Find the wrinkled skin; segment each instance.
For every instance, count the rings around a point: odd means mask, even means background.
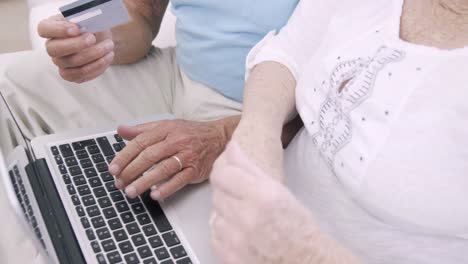
[[[132,198],[143,193],[155,185],[159,185],[151,194],[152,198],[156,200],[167,198],[188,184],[200,183],[208,179],[214,162],[222,152],[228,140],[223,128],[218,121],[208,122],[200,122],[177,120],[168,120],[139,125],[134,127],[119,127],[118,132],[124,138],[131,141],[126,146],[114,159],[109,167],[110,173],[116,176],[116,188],[125,189],[126,195]],[[177,160],[171,157],[175,155],[180,159],[183,165],[182,171]],[[146,170],[148,173],[140,177]]]
[[[237,142],[231,142],[225,151],[215,163],[211,177],[211,182],[214,190],[213,197],[213,215],[211,223],[212,231],[212,244],[216,254],[223,263],[307,263],[311,260],[310,247],[316,242],[326,240],[319,231],[310,213],[300,204],[286,187],[278,180],[266,174],[249,160]]]
[[[46,49],[54,64],[58,67],[60,76],[65,80],[77,83],[82,83],[96,78],[106,71],[112,63],[114,59],[114,43],[111,31],[109,30],[95,34],[89,33],[81,33],[77,25],[66,21],[62,15],[56,15],[40,22],[38,28],[38,32],[40,36],[47,39],[46,45]]]

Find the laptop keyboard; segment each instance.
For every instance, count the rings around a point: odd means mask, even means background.
[[[125,147],[125,143],[119,135],[112,137],[102,137],[51,147],[51,151],[75,209],[99,264],[109,263],[178,264],[191,264],[192,262],[164,213],[158,202],[150,200],[149,193],[135,199],[130,199],[114,186],[114,177],[108,173],[108,166],[117,153]]]
[[[45,244],[40,231],[37,220],[32,207],[21,176],[19,169],[16,164],[9,172],[9,176],[13,186],[15,194],[24,214],[26,220],[32,227],[36,236],[44,247],[45,249]]]

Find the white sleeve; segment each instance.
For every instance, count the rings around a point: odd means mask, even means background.
[[[249,73],[257,64],[267,61],[274,61],[285,65],[292,73],[297,81],[304,66],[309,60],[321,43],[328,29],[329,24],[333,15],[338,7],[349,0],[326,0],[322,1],[316,0],[301,0],[286,26],[281,29],[279,33],[272,31],[266,35],[264,39],[260,42],[252,49],[247,57],[246,66],[246,78],[248,78]]]

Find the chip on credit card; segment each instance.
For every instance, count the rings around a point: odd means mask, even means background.
[[[78,0],[60,8],[61,13],[68,21],[79,25],[82,32],[87,32],[94,33],[104,31],[129,21],[130,19],[127,9],[121,0]]]

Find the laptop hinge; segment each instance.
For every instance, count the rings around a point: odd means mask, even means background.
[[[77,264],[86,263],[80,247],[65,210],[45,159],[39,159],[27,165],[26,167],[26,171],[45,223],[47,229],[56,253],[58,259],[60,263],[70,263]]]

